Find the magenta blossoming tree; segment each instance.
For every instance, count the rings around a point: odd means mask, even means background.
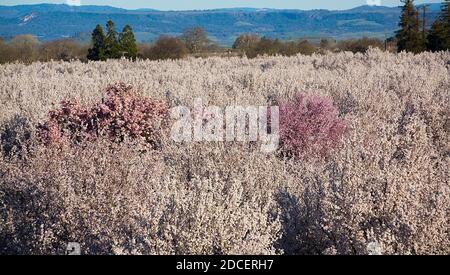
[[[280,139],[282,146],[282,150],[285,155],[299,159],[306,158],[313,156],[324,157],[328,155],[338,144],[345,132],[347,124],[345,120],[338,117],[338,112],[330,100],[317,96],[308,96],[301,94],[297,94],[292,102],[281,102],[280,111]]]
[[[67,137],[73,142],[81,142],[87,140],[93,140],[100,136],[105,136],[116,142],[120,142],[127,138],[143,138],[147,142],[153,144],[158,143],[160,132],[160,127],[167,116],[167,108],[164,102],[143,97],[134,92],[131,86],[121,83],[108,87],[105,98],[100,102],[89,108],[84,108],[79,105],[77,101],[62,101],[59,109],[54,109],[49,112],[49,117],[47,121],[39,126],[39,131],[43,141],[47,144],[58,142],[63,138]]]

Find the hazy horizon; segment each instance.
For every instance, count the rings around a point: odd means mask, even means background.
[[[107,1],[91,0],[54,0],[50,1],[34,0],[26,0],[22,1],[12,0],[0,0],[0,5],[8,6],[38,4],[58,4],[85,5],[90,5],[109,6],[127,9],[154,9],[163,11],[174,10],[203,10],[227,8],[252,8],[287,9],[291,9],[308,10],[317,9],[340,10],[349,9],[373,3],[377,5],[392,7],[401,5],[400,0],[349,0],[344,3],[333,0],[300,1],[292,0],[283,0],[275,1],[261,0],[257,1],[253,0],[247,0],[235,1],[237,0],[223,1],[194,0],[189,2],[178,0],[167,0],[163,2],[156,3],[155,1],[133,0],[126,1],[124,0],[111,0]],[[442,1],[436,1],[424,0],[422,1],[415,1],[416,4],[422,4],[439,3]]]

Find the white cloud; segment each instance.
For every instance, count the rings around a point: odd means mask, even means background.
[[[66,0],[66,4],[68,5],[75,6],[80,6],[81,4],[81,0]]]
[[[381,6],[381,0],[367,0],[367,4],[371,6]]]

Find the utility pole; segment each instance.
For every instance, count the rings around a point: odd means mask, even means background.
[[[423,21],[422,32],[423,38],[425,41],[426,37],[426,19],[427,9],[429,5],[424,4],[420,7],[422,7],[423,13]]]
[[[387,49],[387,30],[385,27],[384,32],[384,50],[386,53]]]

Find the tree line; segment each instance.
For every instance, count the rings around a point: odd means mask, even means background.
[[[84,43],[69,39],[63,39],[46,42],[42,42],[30,35],[19,35],[8,41],[0,40],[0,63],[5,63],[19,61],[26,63],[41,61],[60,60],[64,61],[77,60],[85,61],[92,60],[102,60],[114,58],[148,59],[152,60],[173,59],[180,59],[189,55],[198,57],[215,56],[245,56],[253,58],[259,55],[282,55],[289,56],[297,54],[309,55],[315,53],[324,53],[329,50],[335,52],[342,51],[364,52],[370,47],[384,48],[383,41],[375,38],[365,38],[336,41],[332,39],[326,39],[316,42],[301,39],[294,41],[283,41],[266,37],[261,37],[255,34],[243,34],[238,37],[231,48],[221,47],[212,42],[205,31],[201,28],[197,27],[186,30],[181,36],[175,37],[163,35],[151,44],[143,43],[123,43],[124,39],[118,39],[116,44],[113,39],[108,39],[113,45],[105,45],[106,35],[101,36],[100,29],[94,29],[91,43]],[[123,44],[134,45],[127,47]],[[388,49],[392,50],[392,43]],[[133,50],[124,50],[129,47]]]

